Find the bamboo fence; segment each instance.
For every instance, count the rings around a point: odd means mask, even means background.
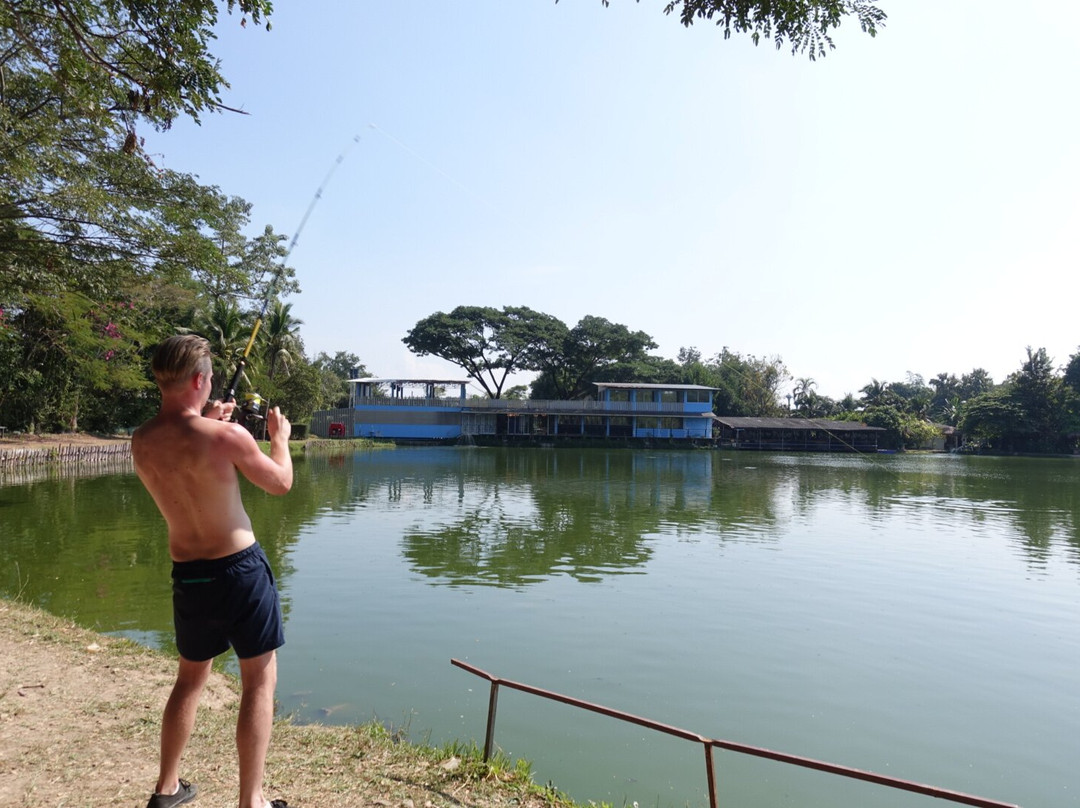
[[[36,449],[0,448],[0,480],[7,483],[16,483],[49,476],[58,472],[60,476],[80,476],[84,474],[127,470],[132,468],[130,443],[123,442],[109,445],[59,445]]]

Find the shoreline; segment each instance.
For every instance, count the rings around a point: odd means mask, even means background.
[[[83,433],[59,433],[46,436],[32,436],[22,435],[0,438],[0,482],[6,476],[58,469],[66,472],[73,469],[108,470],[130,468],[131,462],[130,436],[99,436]],[[385,447],[367,439],[323,439],[309,438],[289,442],[290,455],[295,459],[310,454],[331,454]],[[269,442],[261,441],[260,445],[266,450]]]
[[[174,658],[122,638],[98,634],[33,606],[0,597],[0,805],[144,805],[156,779],[161,712],[175,677]],[[438,749],[412,744],[379,723],[357,726],[300,725],[276,716],[265,780],[267,797],[287,799],[290,808],[346,808],[375,805],[384,808],[502,808],[510,803],[521,808],[573,808],[573,803],[553,790],[534,785],[526,764],[497,760],[485,765],[473,745],[456,744]],[[204,694],[194,732],[184,756],[184,777],[199,786],[198,804],[206,808],[236,804],[235,720],[239,705],[239,685],[234,677],[214,670]]]

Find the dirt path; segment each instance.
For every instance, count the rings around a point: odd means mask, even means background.
[[[19,808],[144,806],[156,778],[161,711],[172,684],[176,662],[161,654],[124,640],[99,635],[22,604],[0,599],[0,806]],[[401,743],[380,727],[297,726],[281,721],[275,725],[266,778],[268,798],[287,798],[290,808],[344,808],[348,806],[376,806],[380,808],[504,808],[547,808],[568,806],[509,768],[488,768],[476,759]],[[227,808],[236,804],[236,768],[233,736],[239,696],[233,678],[215,673],[209,684],[185,758],[184,775],[199,786],[196,808]]]

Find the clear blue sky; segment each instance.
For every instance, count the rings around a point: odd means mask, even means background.
[[[232,85],[224,101],[249,113],[217,115],[146,138],[154,158],[253,203],[252,236],[268,224],[291,238],[334,160],[359,136],[323,192],[291,256],[303,293],[290,299],[309,354],[353,351],[374,375],[462,377],[463,371],[439,360],[412,356],[400,340],[422,317],[462,305],[526,305],[572,325],[589,313],[652,334],[661,356],[674,358],[681,346],[781,358],[794,376],[815,378],[818,392],[838,398],[868,383],[986,368],[998,382],[1020,366],[1026,346],[1045,347],[1060,366],[1080,347],[1080,103],[1080,4],[1056,0],[1020,6],[995,0],[880,0],[890,19],[874,40],[846,21],[829,56],[816,62],[741,36],[728,40],[710,23],[685,29],[656,2],[581,0],[426,0],[407,4],[351,0],[277,0],[270,33],[224,16],[213,51]]]

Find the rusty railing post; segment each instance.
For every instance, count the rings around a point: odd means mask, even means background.
[[[705,759],[710,808],[718,808],[718,802],[717,798],[714,767],[714,763],[712,751],[712,745],[710,741],[706,741],[703,743]]]
[[[498,693],[499,684],[496,680],[492,679],[490,683],[490,690],[485,742],[483,757],[484,762],[488,762],[493,750],[495,725],[497,709]]]

